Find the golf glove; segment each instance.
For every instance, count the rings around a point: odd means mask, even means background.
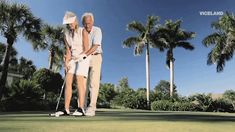
[[[87,58],[87,55],[85,54],[80,54],[76,60],[78,62],[80,62]]]

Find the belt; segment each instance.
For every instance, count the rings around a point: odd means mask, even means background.
[[[93,55],[100,55],[102,53],[92,53],[94,54],[90,54]]]

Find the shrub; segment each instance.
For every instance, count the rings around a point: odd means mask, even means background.
[[[173,103],[167,100],[160,100],[158,101],[154,101],[151,105],[151,109],[156,111],[157,110],[161,110],[165,111],[172,110]]]
[[[165,111],[194,111],[195,109],[195,105],[189,102],[173,102],[169,100],[160,100],[158,101],[154,101],[151,105],[151,110],[158,111],[156,110]]]
[[[33,75],[32,81],[39,85],[39,87],[45,90],[45,100],[47,97],[47,93],[50,92],[59,93],[60,90],[63,83],[63,81],[62,77],[59,73],[55,73],[45,68],[41,69],[35,72]]]
[[[235,112],[233,106],[230,101],[227,101],[229,100],[222,98],[221,98],[214,100],[212,103],[212,104],[210,108],[211,111],[218,112]]]
[[[119,93],[118,94],[113,100],[112,103],[111,101],[112,106],[122,106],[126,108],[139,109],[150,109],[148,108],[147,107],[146,90],[147,89],[141,88],[136,91],[135,91],[132,89],[126,89]],[[150,100],[151,98],[150,103],[154,98],[154,94],[152,91],[150,94]]]
[[[223,95],[224,100],[225,99],[232,104],[233,108],[233,111],[235,111],[235,91],[233,90],[229,90],[225,91],[225,93]]]
[[[202,111],[207,112],[205,111],[210,111],[210,109],[209,109],[213,101],[212,96],[211,98],[211,94],[205,95],[207,94],[197,94],[192,96],[191,95],[190,100],[193,101],[196,106],[195,110],[196,109],[198,111]]]
[[[99,92],[99,94],[97,102],[97,107],[106,108],[110,108],[111,102],[113,99],[117,94],[114,88],[114,85],[109,83],[104,83],[106,84],[101,84]]]
[[[36,83],[43,89],[47,92],[55,92],[57,93],[60,89],[61,85],[62,87],[63,81],[62,77],[59,73],[55,73],[45,68],[41,69],[37,71],[33,74],[33,77],[32,81],[34,81]]]
[[[28,80],[22,80],[15,82],[12,84],[12,88],[9,91],[9,98],[8,98],[5,100],[4,101],[5,110],[9,111],[28,110],[40,110],[44,109],[43,103],[41,99],[42,95],[43,95],[44,91],[38,87],[35,83]]]
[[[114,106],[122,106],[126,108],[136,108],[136,103],[135,105],[136,101],[135,92],[133,89],[128,89],[130,88],[126,89],[118,93],[118,95],[113,99],[112,104]]]

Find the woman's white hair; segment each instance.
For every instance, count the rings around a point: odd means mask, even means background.
[[[82,16],[82,22],[83,24],[84,20],[86,16],[87,18],[89,15],[94,23],[94,18],[93,14],[89,12],[85,12]]]

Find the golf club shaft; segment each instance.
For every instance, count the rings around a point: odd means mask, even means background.
[[[66,75],[62,86],[61,89],[58,101],[57,100],[56,110],[57,112],[59,105],[60,101],[63,91],[66,81]]]

